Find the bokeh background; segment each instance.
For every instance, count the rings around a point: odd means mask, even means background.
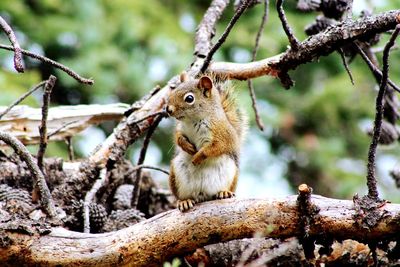
[[[70,67],[83,76],[95,78],[94,86],[85,86],[63,73],[40,62],[26,58],[25,62],[27,69],[24,74],[17,74],[13,68],[13,54],[8,51],[0,51],[0,105],[8,105],[31,87],[52,74],[57,75],[58,81],[52,95],[52,105],[86,104],[93,103],[132,103],[147,93],[157,84],[164,85],[169,78],[185,69],[193,60],[194,35],[196,27],[211,1],[157,0],[135,1],[127,0],[1,0],[0,13],[10,24],[16,33],[22,48],[47,56]],[[351,84],[338,53],[334,53],[315,62],[302,66],[290,73],[296,84],[289,90],[285,90],[277,80],[271,77],[262,77],[254,80],[260,113],[266,127],[263,133],[255,125],[246,82],[235,82],[240,105],[250,116],[250,129],[242,152],[241,163],[241,175],[237,193],[238,197],[266,197],[287,195],[296,192],[297,185],[305,182],[313,187],[315,193],[338,198],[351,198],[355,193],[362,194],[366,192],[365,178],[367,153],[370,138],[365,132],[372,124],[377,86],[368,68],[358,56],[350,64],[356,85]],[[247,62],[251,60],[251,52],[264,7],[259,5],[244,14],[222,47],[215,56],[215,60],[238,62]],[[379,147],[377,159],[379,186],[383,197],[394,202],[400,202],[400,194],[389,174],[390,169],[400,168],[399,148],[397,144]],[[174,123],[171,118],[162,122],[150,146],[145,163],[167,168],[174,151],[172,139]],[[258,59],[272,56],[285,51],[288,43],[275,10],[275,1],[270,1],[270,14],[260,45]],[[72,139],[78,157],[85,157],[112,132],[115,123],[109,122],[86,130]],[[284,5],[289,22],[300,40],[305,40],[304,27],[315,19],[317,14],[305,14],[295,10],[296,0],[287,0]],[[368,9],[377,12],[400,8],[400,2],[385,0],[354,0],[354,17],[358,17],[363,9]],[[394,50],[391,57],[391,79],[400,85],[400,51]],[[47,156],[67,157],[66,146],[63,142],[50,143]],[[217,37],[221,34],[234,12],[232,4],[223,15],[217,29]],[[38,92],[22,103],[35,107],[40,107],[42,93]],[[127,154],[127,158],[136,163],[141,142],[136,142]],[[154,172],[154,176],[159,183],[167,187],[167,176]],[[377,49],[383,47],[389,35],[383,35]],[[1,32],[0,43],[8,44],[8,38]],[[33,145],[30,149],[34,153],[37,148]]]

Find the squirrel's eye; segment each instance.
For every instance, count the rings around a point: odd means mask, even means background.
[[[184,100],[185,102],[189,104],[193,104],[195,100],[195,98],[193,94],[194,93],[187,93],[186,95],[185,93]]]

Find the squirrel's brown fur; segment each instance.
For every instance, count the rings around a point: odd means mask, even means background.
[[[215,84],[209,76],[204,76],[199,79],[189,79],[185,74],[181,76],[181,83],[170,95],[167,108],[168,113],[178,120],[175,134],[176,154],[172,161],[169,181],[172,192],[178,198],[178,206],[181,211],[191,208],[196,202],[216,198],[226,198],[234,196],[239,171],[238,167],[239,151],[246,127],[245,117],[238,107],[230,89],[222,84]]]

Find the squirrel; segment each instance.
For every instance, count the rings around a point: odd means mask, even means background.
[[[177,207],[183,212],[193,207],[195,203],[215,199],[222,199],[234,197],[239,173],[239,152],[247,127],[247,120],[245,115],[238,107],[229,85],[216,83],[208,76],[203,76],[198,79],[191,79],[184,71],[180,76],[181,83],[170,93],[166,109],[167,113],[177,120],[175,135],[176,151],[170,166],[169,184],[172,192],[177,199]]]

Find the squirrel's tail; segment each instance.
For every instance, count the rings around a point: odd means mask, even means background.
[[[229,121],[232,125],[236,131],[241,141],[243,141],[245,137],[248,127],[248,121],[247,114],[238,106],[237,99],[233,91],[233,86],[224,86],[224,90],[222,90],[221,95],[221,102],[226,115]]]

